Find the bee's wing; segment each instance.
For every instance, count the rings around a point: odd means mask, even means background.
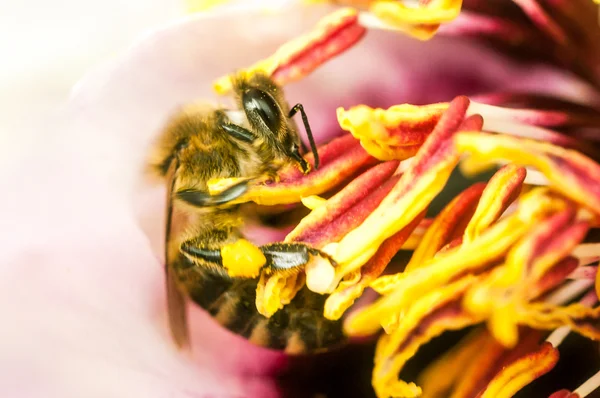
[[[172,212],[173,214],[172,199],[172,194],[175,178],[175,174],[177,170],[179,162],[176,160],[172,160],[167,176],[166,220],[165,231],[165,269],[167,300],[167,307],[170,330],[175,343],[181,348],[189,346],[189,335],[187,319],[186,302],[186,297],[181,291],[172,268],[173,264],[177,257],[177,254],[172,253],[171,244]]]
[[[170,267],[168,263],[165,268],[166,274],[166,280],[167,300],[169,324],[172,336],[178,347],[183,348],[189,346],[189,335],[187,321],[186,302],[185,297],[180,290],[178,286],[172,271],[170,271]]]

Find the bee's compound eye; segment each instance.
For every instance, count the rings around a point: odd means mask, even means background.
[[[258,115],[272,132],[276,134],[279,130],[281,126],[281,112],[279,107],[273,98],[268,94],[260,89],[250,88],[243,93],[242,100],[245,111],[250,117],[250,113],[254,113]]]

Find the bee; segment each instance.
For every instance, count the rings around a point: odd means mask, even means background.
[[[189,344],[186,305],[187,297],[206,310],[224,327],[258,345],[295,354],[323,351],[343,341],[340,322],[323,318],[324,297],[303,288],[290,303],[269,318],[260,315],[255,306],[258,277],[232,277],[225,267],[224,256],[230,256],[240,242],[246,242],[240,231],[244,221],[240,205],[230,203],[247,191],[248,181],[257,178],[276,179],[278,171],[284,166],[295,165],[305,174],[312,168],[300,153],[306,151],[292,117],[300,111],[314,157],[315,168],[319,167],[319,157],[306,114],[301,103],[289,108],[281,88],[267,75],[241,73],[232,78],[237,109],[205,106],[185,108],[173,116],[155,144],[150,164],[155,173],[167,180],[167,198],[165,244],[165,259],[167,303],[171,333],[177,345],[183,347]],[[265,261],[262,267],[273,273],[300,272],[313,255],[328,258],[324,253],[302,243],[274,243],[257,247]],[[238,177],[240,182],[215,195],[209,194],[208,183],[210,179]],[[185,207],[190,215],[185,230],[174,227],[174,208]]]

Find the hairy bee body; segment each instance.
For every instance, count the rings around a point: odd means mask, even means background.
[[[299,354],[318,351],[338,344],[343,339],[339,322],[330,321],[323,318],[324,297],[303,288],[291,302],[268,319],[258,312],[255,305],[257,279],[229,278],[220,274],[206,270],[191,270],[187,259],[180,255],[173,268],[191,300],[207,311],[220,325],[258,345],[277,350],[283,350],[290,354]]]
[[[255,303],[258,278],[231,277],[225,268],[222,249],[244,238],[241,231],[244,220],[239,206],[228,203],[244,192],[246,186],[243,182],[216,196],[209,195],[207,184],[210,179],[239,177],[243,180],[265,176],[274,177],[283,165],[294,163],[306,173],[310,167],[300,154],[300,142],[295,125],[288,117],[289,109],[280,88],[265,75],[241,75],[234,82],[237,102],[245,117],[234,122],[230,118],[232,111],[205,105],[186,107],[171,119],[155,146],[151,162],[154,172],[166,178],[168,188],[165,247],[168,309],[171,331],[176,342],[182,346],[188,343],[185,303],[187,297],[210,313],[216,321],[231,331],[246,338],[255,344],[292,353],[304,353],[322,350],[337,344],[343,339],[340,323],[323,319],[324,298],[305,289],[301,290],[291,303],[267,319],[258,312]],[[299,270],[317,251],[302,244],[284,244],[260,247],[272,272]]]

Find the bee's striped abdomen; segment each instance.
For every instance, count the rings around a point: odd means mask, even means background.
[[[190,267],[187,259],[180,254],[178,264],[187,264],[183,267],[175,267],[182,283],[192,300],[210,313],[214,319],[224,327],[258,345],[277,350],[283,350],[291,354],[300,354],[326,350],[339,345],[344,341],[341,322],[328,320],[323,317],[324,297],[312,292],[305,288],[299,292],[292,302],[268,319],[258,312],[255,305],[257,280],[251,279],[230,279],[223,275],[204,268]]]

